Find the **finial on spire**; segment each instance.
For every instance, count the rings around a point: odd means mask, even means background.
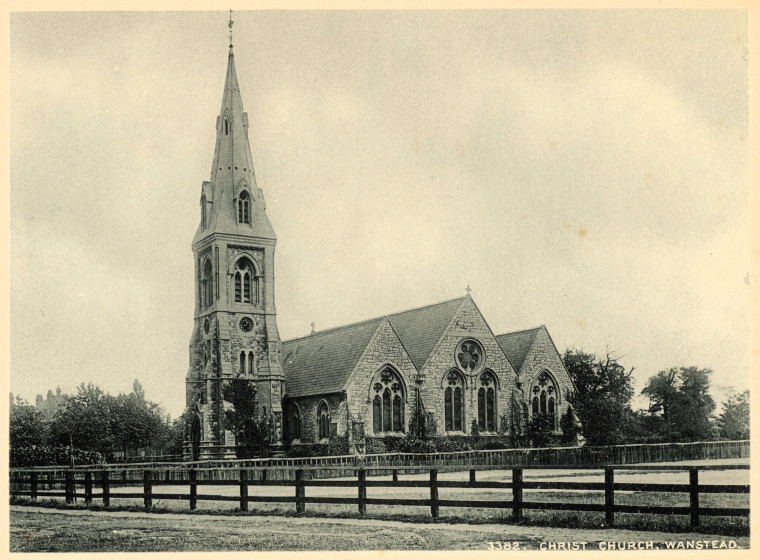
[[[315,333],[315,324],[313,321],[311,324],[311,333],[309,334],[314,335]]]
[[[228,25],[229,29],[229,36],[230,42],[229,47],[231,48],[233,47],[232,40],[232,29],[234,22],[232,18],[232,11],[230,8],[230,17]]]
[[[466,290],[468,296],[470,295],[471,289],[469,285],[469,284],[467,285],[465,290]]]

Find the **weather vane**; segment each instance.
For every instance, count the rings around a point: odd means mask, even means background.
[[[232,19],[232,11],[230,8],[230,17],[228,25],[229,29],[230,47],[231,49],[233,47],[232,40],[232,28],[234,23]]]

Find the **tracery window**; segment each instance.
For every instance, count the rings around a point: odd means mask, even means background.
[[[322,401],[319,406],[317,411],[318,429],[318,439],[321,440],[329,438],[330,418],[329,409],[327,403],[324,401]]]
[[[496,382],[495,378],[491,372],[487,371],[480,375],[479,379],[478,400],[478,426],[480,431],[493,432],[497,431],[497,425],[496,420],[497,416],[496,407]]]
[[[480,343],[474,340],[464,340],[458,345],[456,353],[456,360],[460,368],[467,373],[473,373],[479,371],[485,363],[485,354],[483,348]]]
[[[444,390],[444,411],[445,429],[447,432],[456,431],[464,431],[464,380],[461,374],[457,371],[450,371],[447,375],[445,379],[446,386]]]
[[[376,435],[382,433],[405,432],[405,400],[404,386],[398,374],[389,368],[382,371],[380,375],[371,388],[371,393],[374,395],[372,399],[373,430]]]
[[[532,390],[533,395],[532,402],[532,415],[544,414],[548,415],[552,420],[552,425],[556,427],[556,420],[557,398],[558,396],[556,383],[552,376],[546,371],[542,371],[537,378]]]
[[[240,303],[246,303],[259,302],[258,287],[259,280],[255,273],[255,268],[249,259],[243,257],[237,261],[235,268],[234,279],[234,292],[235,302]]]
[[[238,222],[248,224],[250,223],[250,197],[247,191],[242,191],[238,198]]]

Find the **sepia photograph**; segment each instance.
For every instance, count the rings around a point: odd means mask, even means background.
[[[745,550],[750,548],[751,213],[750,204],[750,10],[740,9],[284,9],[271,5],[205,11],[9,11],[10,314],[7,470],[10,553],[492,550],[514,552]]]

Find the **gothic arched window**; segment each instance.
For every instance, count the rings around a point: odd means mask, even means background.
[[[324,401],[322,401],[319,406],[317,411],[318,429],[318,440],[329,438],[330,418],[328,404]]]
[[[207,213],[206,204],[206,199],[205,195],[202,195],[201,202],[201,221],[202,229],[205,229],[207,225],[207,218],[206,211]]]
[[[372,386],[370,391],[375,395],[372,399],[373,430],[376,436],[382,433],[400,433],[405,431],[405,399],[404,386],[398,374],[389,368],[385,368]]]
[[[255,274],[255,269],[249,259],[243,257],[236,262],[234,277],[235,291],[235,302],[242,303],[252,303],[252,291],[253,297],[258,302],[258,280]]]
[[[204,264],[201,285],[201,304],[202,310],[212,305],[213,298],[212,297],[213,291],[212,268],[211,262],[208,258]]]
[[[464,401],[463,397],[464,387],[464,381],[462,375],[457,371],[452,371],[447,374],[444,382],[448,385],[444,389],[444,411],[445,429],[447,432],[454,431],[464,431]]]
[[[248,224],[250,223],[250,196],[247,191],[242,191],[238,198],[238,222]]]
[[[229,121],[225,116],[224,123],[224,129],[225,135],[228,135],[229,131]]]
[[[558,393],[556,382],[549,372],[543,370],[536,379],[532,390],[533,394],[532,405],[532,412],[534,416],[540,414],[548,415],[551,419],[552,424],[556,429],[556,417]]]
[[[496,406],[496,380],[492,373],[487,371],[480,375],[479,379],[480,385],[478,392],[478,426],[480,431],[495,432],[497,428],[496,417],[497,419]]]

